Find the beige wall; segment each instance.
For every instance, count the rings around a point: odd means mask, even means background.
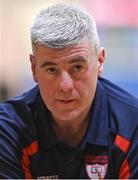
[[[104,41],[104,45],[107,45],[108,50],[107,57],[110,68],[106,71],[112,72],[115,68],[113,62],[113,58],[116,62],[115,56],[116,50],[120,55],[122,47],[125,53],[131,54],[132,50],[137,52],[137,44],[134,40],[138,38],[132,36],[132,39],[130,39],[125,36],[124,38],[126,39],[123,43],[118,36],[115,36],[116,31],[112,31],[112,38],[109,32],[103,29],[105,26],[112,27],[111,29],[118,27],[122,30],[122,27],[128,28],[133,27],[135,28],[135,35],[138,27],[137,15],[138,11],[138,0],[117,0],[113,1],[109,0],[0,0],[0,87],[3,79],[8,89],[9,97],[16,95],[20,92],[24,91],[32,86],[33,82],[31,75],[30,65],[29,58],[29,53],[31,52],[30,37],[30,27],[32,22],[36,15],[42,8],[46,7],[51,4],[60,3],[74,3],[86,8],[89,12],[93,14],[95,18],[98,25],[101,25],[102,29]],[[116,69],[122,71],[126,69],[126,62],[125,65],[120,66],[116,66]],[[114,37],[118,37],[115,40],[117,41],[116,45],[114,42]],[[136,73],[133,73],[134,78],[138,76]],[[112,61],[110,61],[110,51],[112,56]],[[137,69],[134,62],[133,68]],[[123,40],[123,32],[121,32],[121,36]],[[114,52],[110,50],[111,48],[115,50]],[[137,60],[137,55],[133,59]],[[121,59],[118,59],[119,64]],[[125,62],[128,55],[126,55]],[[111,47],[108,47],[109,43]],[[118,72],[114,73],[118,75]],[[132,74],[127,72],[126,74]],[[128,46],[127,49],[124,47]],[[121,48],[119,47],[121,43]],[[130,34],[127,35],[130,36]]]
[[[70,3],[74,2],[78,3],[80,1],[64,0],[53,0],[55,1],[49,0],[0,0],[0,55],[0,85],[2,81],[3,80],[6,84],[6,85],[10,90],[10,94],[8,95],[12,96],[16,94],[22,90],[23,89],[28,88],[28,84],[30,84],[34,81],[30,82],[29,80],[31,79],[31,75],[29,59],[29,53],[31,52],[30,37],[30,27],[34,18],[39,11],[41,9],[48,6],[48,5],[57,3],[58,2]]]

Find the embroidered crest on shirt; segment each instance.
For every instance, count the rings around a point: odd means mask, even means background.
[[[107,171],[108,163],[108,157],[106,156],[96,156],[90,155],[85,157],[86,170],[87,174],[90,179],[104,179],[105,176]]]

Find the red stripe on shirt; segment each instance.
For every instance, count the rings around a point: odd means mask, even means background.
[[[119,147],[124,153],[127,153],[130,145],[130,141],[129,141],[123,137],[119,135],[117,135],[115,141],[115,145]]]
[[[29,168],[30,162],[29,156],[30,156],[36,153],[37,151],[38,153],[38,143],[39,142],[35,141],[27,147],[25,149],[24,147],[22,152],[23,152],[22,159],[21,163],[22,161],[22,167],[25,174],[25,178],[28,179],[32,179],[32,176]]]
[[[129,164],[127,159],[126,158],[121,166],[119,174],[119,179],[128,179],[130,175],[130,171]]]

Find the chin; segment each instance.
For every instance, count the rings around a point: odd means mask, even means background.
[[[75,111],[71,111],[73,112],[64,112],[60,113],[62,112],[58,113],[52,113],[53,117],[58,120],[61,121],[71,121],[80,116],[78,115],[81,114]]]

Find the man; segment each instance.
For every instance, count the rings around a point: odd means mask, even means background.
[[[100,45],[95,23],[94,19],[84,11],[72,6],[66,5],[56,5],[43,10],[36,18],[31,30],[31,35],[33,54],[30,55],[31,66],[34,80],[37,82],[38,86],[18,97],[1,104],[0,109],[0,178],[15,178],[64,179],[69,178],[78,179],[129,178],[138,178],[138,101],[133,97],[115,85],[101,77],[105,58],[105,50]]]

